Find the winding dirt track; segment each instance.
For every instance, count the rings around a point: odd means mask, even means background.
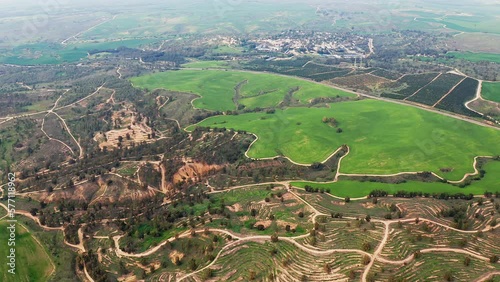
[[[392,261],[379,256],[385,246],[389,237],[391,224],[399,222],[412,222],[417,218],[408,218],[410,219],[388,220],[384,220],[372,219],[372,222],[376,222],[384,224],[384,235],[377,248],[372,254],[356,249],[338,249],[320,250],[312,249],[296,241],[298,239],[307,238],[309,234],[292,237],[280,237],[279,240],[285,241],[294,245],[301,250],[314,255],[329,255],[335,253],[357,253],[361,255],[367,255],[371,258],[370,262],[363,271],[362,280],[364,282],[371,268],[376,260],[384,263],[400,265],[407,263],[413,260],[413,255],[398,261]],[[198,273],[214,265],[223,252],[230,247],[239,244],[250,241],[255,241],[260,242],[270,240],[270,236],[242,236],[227,230],[219,229],[209,229],[209,232],[214,232],[229,235],[236,240],[224,246],[211,263],[200,269],[185,275],[177,281],[181,281]],[[158,245],[142,253],[127,253],[121,250],[119,244],[119,240],[125,235],[118,235],[113,237],[115,252],[118,257],[132,257],[136,258],[148,256],[156,252],[168,242],[176,240],[176,237],[169,238]],[[442,252],[452,252],[466,254],[484,261],[488,261],[490,259],[463,249],[445,248],[430,248],[420,250],[421,253]],[[28,211],[17,210],[16,213],[27,217],[33,220],[45,230],[61,230],[64,232],[64,227],[48,227],[42,225],[37,217],[33,216]],[[84,241],[84,235],[82,230],[83,226],[78,230],[78,235],[80,242],[77,246],[64,241],[64,243],[80,252],[85,252]],[[463,233],[476,233],[480,230],[468,231],[461,230],[424,218],[418,218],[422,221],[438,225],[450,230]],[[291,190],[287,189],[291,194],[311,208],[315,213],[312,219],[315,222],[316,217],[324,214],[320,212],[309,203]],[[483,281],[489,277],[498,273],[490,272],[481,277],[476,281]],[[255,184],[249,185],[237,186],[223,191],[225,192],[236,189],[255,186]],[[481,230],[481,232],[487,232],[500,226],[500,223],[493,227],[489,226]],[[189,230],[177,236],[177,238],[183,238],[191,236]],[[89,281],[94,281],[85,268],[84,269],[84,274]],[[288,182],[272,182],[276,184],[287,186]],[[108,237],[100,236],[94,238],[105,239],[109,239]],[[205,232],[205,230],[195,230],[196,233],[200,233]],[[7,208],[4,204],[0,203],[0,205],[7,210]],[[351,217],[345,217],[345,219],[355,219]],[[260,185],[271,184],[269,183],[264,183]]]
[[[362,277],[362,281],[366,282],[367,275],[376,260],[384,263],[401,265],[409,262],[414,259],[412,255],[403,260],[397,261],[389,260],[379,256],[386,244],[390,234],[390,225],[399,222],[414,222],[417,218],[408,218],[410,219],[390,220],[381,220],[373,219],[372,222],[376,222],[384,224],[384,235],[375,252],[372,254],[356,249],[340,249],[318,250],[312,249],[295,241],[298,239],[304,238],[309,236],[309,234],[293,237],[280,237],[279,239],[293,244],[301,250],[314,255],[327,255],[340,252],[352,253],[353,252],[363,255],[368,255],[371,259],[370,263],[365,268]],[[209,229],[210,232],[216,232],[229,235],[238,241],[229,243],[222,248],[212,262],[204,267],[198,270],[185,275],[177,281],[181,281],[198,273],[214,265],[222,253],[229,247],[249,241],[265,241],[270,239],[270,236],[241,236],[229,231],[221,229]],[[145,252],[137,254],[132,254],[121,251],[119,244],[119,240],[122,236],[114,236],[115,249],[117,256],[136,257],[142,257],[150,255],[159,250],[162,246],[168,242],[172,242],[176,238],[170,238],[159,245]],[[490,259],[463,249],[445,248],[429,248],[421,250],[421,253],[442,252],[452,252],[466,254],[485,261]],[[432,223],[454,231],[465,233],[476,233],[480,230],[474,231],[467,231],[461,230],[424,218],[419,218],[420,221]],[[316,210],[312,205],[289,189],[290,193],[310,207],[315,213],[312,219],[313,223],[318,215],[326,215]],[[490,226],[479,231],[487,232],[500,226],[500,223],[493,227]],[[190,236],[189,232],[184,232],[177,237],[182,238]],[[245,186],[232,187],[235,189],[244,188]],[[196,233],[204,232],[204,230],[195,230]],[[355,219],[350,217],[344,217],[347,219]]]

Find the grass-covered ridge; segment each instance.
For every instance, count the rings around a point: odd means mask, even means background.
[[[482,87],[482,92],[481,94],[483,98],[492,101],[500,103],[500,82],[483,82]]]
[[[252,108],[261,107],[261,108],[277,106],[291,89],[298,87],[300,89],[292,95],[305,105],[311,98],[320,97],[353,96],[355,95],[323,85],[291,77],[286,77],[274,74],[233,71],[205,70],[203,71],[195,70],[182,70],[176,71],[158,73],[132,78],[131,80],[134,86],[151,90],[159,88],[170,90],[199,94],[201,98],[194,100],[193,105],[198,108],[219,111],[236,110],[235,97],[235,87],[242,82],[247,82],[242,84],[237,102],[242,105],[248,108]]]
[[[248,153],[250,157],[259,158],[271,157],[282,154],[299,163],[310,163],[322,161],[343,144],[350,146],[350,153],[342,160],[341,173],[378,174],[386,174],[415,171],[432,171],[449,180],[460,180],[465,173],[473,172],[472,164],[474,156],[487,156],[500,154],[500,131],[475,125],[470,123],[420,109],[374,100],[362,100],[364,101],[334,103],[328,108],[290,108],[283,110],[277,110],[275,114],[257,113],[243,114],[235,116],[218,116],[209,118],[200,123],[199,126],[231,128],[251,132],[259,136],[259,140],[253,144]],[[338,126],[344,132],[338,133],[336,128],[322,121],[323,117],[334,117],[338,122]],[[441,168],[451,170],[450,172],[442,172]]]

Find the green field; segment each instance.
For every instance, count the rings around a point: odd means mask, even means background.
[[[102,50],[115,49],[122,46],[133,48],[152,43],[156,40],[143,40],[134,39],[130,40],[123,40],[102,42],[90,43],[70,44],[66,46],[53,43],[40,43],[24,45],[19,46],[7,52],[3,52],[0,56],[0,63],[20,65],[36,65],[69,63],[76,62],[87,57],[88,51],[95,50]]]
[[[398,191],[403,190],[410,192],[435,193],[440,193],[444,192],[452,194],[459,193],[481,195],[486,191],[493,192],[500,191],[500,179],[496,176],[500,174],[500,161],[488,163],[484,168],[487,172],[484,178],[479,181],[475,181],[470,185],[464,188],[460,188],[452,185],[439,182],[434,182],[430,183],[410,181],[405,183],[398,184],[394,184],[374,182],[342,181],[334,183],[293,182],[292,183],[293,186],[303,188],[307,185],[317,188],[321,188],[330,189],[332,195],[343,197],[362,197],[367,196],[372,190],[383,190],[391,194]]]
[[[171,90],[198,94],[202,97],[194,100],[193,105],[198,108],[219,111],[235,110],[236,108],[233,98],[235,95],[235,86],[244,81],[249,81],[241,87],[239,103],[249,108],[261,107],[261,108],[277,106],[282,101],[284,97],[292,88],[299,87],[299,91],[293,94],[294,98],[305,104],[311,99],[317,97],[354,96],[354,95],[323,85],[290,77],[286,77],[273,74],[232,71],[206,70],[202,71],[196,70],[181,70],[175,71],[158,73],[132,78],[131,80],[134,86],[151,90],[160,88]]]
[[[261,2],[257,1],[232,3],[213,1],[175,1],[166,6],[160,2],[144,6],[136,11],[129,10],[125,13],[120,13],[115,18],[84,33],[79,37],[85,40],[92,40],[96,39],[149,37],[180,34],[212,34],[245,33],[271,31],[280,31],[295,26],[301,26],[314,21],[318,18],[315,12],[315,8],[305,3],[296,3],[292,5],[276,2]]]
[[[309,163],[322,161],[343,144],[347,144],[351,150],[348,156],[343,159],[341,169],[342,173],[385,174],[413,171],[432,171],[450,180],[459,180],[466,172],[473,172],[472,164],[474,156],[500,155],[500,131],[476,125],[419,109],[375,100],[364,100],[331,104],[329,108],[289,108],[285,110],[278,110],[275,114],[253,113],[234,116],[218,116],[209,118],[201,122],[198,126],[222,127],[248,131],[258,135],[259,139],[249,150],[249,157],[262,158],[277,156],[279,152],[299,163]],[[342,133],[337,133],[335,128],[322,122],[322,117],[333,117],[338,120]],[[451,168],[452,172],[442,173],[440,168]]]
[[[7,260],[8,251],[7,246],[8,238],[9,234],[6,229],[8,225],[4,220],[0,224],[0,228],[3,232],[0,232],[0,241],[5,243],[5,247],[0,248],[0,263],[3,267],[0,267],[0,280],[18,282],[25,281],[29,282],[34,281],[47,281],[49,276],[53,270],[51,259],[43,248],[33,238],[30,233],[26,230],[24,226],[17,224],[16,244],[16,271],[15,275],[8,273]]]
[[[186,63],[182,65],[182,67],[189,68],[230,68],[230,67],[226,61],[191,61],[193,62]]]
[[[492,101],[500,103],[500,82],[483,82],[482,87],[482,92],[481,94],[483,98]]]
[[[467,60],[473,62],[479,62],[486,61],[491,62],[500,63],[500,54],[484,53],[462,52],[449,52],[448,51],[447,56],[453,58]]]
[[[216,48],[212,49],[211,52],[213,54],[220,54],[218,55],[227,54],[242,54],[244,50],[244,48],[242,47],[236,47],[225,45],[221,45]]]
[[[477,32],[496,33],[500,33],[500,29],[498,27],[499,20],[493,17],[487,18],[479,16],[471,17],[452,16],[448,16],[444,21],[442,18],[417,18],[416,21],[426,22],[431,23],[442,24],[445,28],[454,30],[462,32]]]

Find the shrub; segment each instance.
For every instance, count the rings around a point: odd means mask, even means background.
[[[490,262],[492,263],[496,263],[500,260],[499,259],[498,255],[494,255],[490,257]]]
[[[366,255],[364,255],[362,259],[362,264],[364,265],[368,265],[371,261],[371,260],[370,256]]]

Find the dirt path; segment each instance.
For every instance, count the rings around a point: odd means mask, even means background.
[[[473,164],[474,172],[472,173],[466,173],[461,180],[455,181],[447,181],[455,184],[460,183],[466,179],[466,178],[470,176],[474,176],[479,174],[479,172],[477,168],[477,159],[480,158],[494,158],[491,156],[476,156],[474,159]]]
[[[122,74],[120,72],[121,67],[122,66],[118,67],[116,71],[119,76],[117,77],[120,79],[122,79]]]
[[[111,90],[113,91],[109,99],[105,101],[107,102],[105,103],[112,104],[113,104],[113,105],[117,103],[115,102],[114,97],[115,93],[116,95],[116,90],[114,89]]]
[[[375,50],[374,48],[373,39],[371,38],[369,38],[368,44],[369,50],[369,54],[364,57],[367,58],[376,52],[373,51]]]
[[[164,155],[162,155],[160,161],[159,166],[161,174],[161,185],[160,190],[167,192],[167,181],[166,176],[167,172],[166,167],[164,161]]]
[[[385,225],[384,230],[384,235],[381,242],[380,243],[374,253],[371,257],[370,263],[366,266],[364,272],[363,270],[362,278],[362,282],[366,282],[366,279],[369,272],[375,261],[375,260],[379,259],[379,256],[381,252],[385,246],[389,236],[389,229],[390,223],[389,223],[385,221],[380,221]]]
[[[68,40],[74,39],[76,40],[78,36],[79,36],[97,27],[113,20],[118,16],[116,15],[111,19],[109,19],[95,25],[83,31],[77,33],[73,35],[72,35],[64,40],[59,44],[63,45],[66,45]]]
[[[99,86],[96,91],[81,99],[75,102],[65,106],[57,107],[59,101],[65,93],[66,93],[71,89],[64,89],[66,90],[56,101],[54,105],[51,109],[44,111],[37,112],[28,114],[24,114],[16,116],[10,117],[3,117],[4,120],[0,122],[0,125],[4,123],[8,122],[14,119],[28,117],[37,115],[42,114],[46,114],[42,121],[42,126],[41,131],[46,135],[49,140],[53,140],[60,143],[66,147],[74,154],[75,154],[73,150],[67,144],[60,140],[51,137],[47,134],[43,128],[46,116],[51,113],[57,116],[62,122],[64,127],[73,140],[77,145],[79,149],[79,158],[83,158],[83,150],[80,144],[71,132],[65,121],[56,111],[57,110],[73,106],[78,103],[85,100],[94,95],[100,91],[104,85]]]
[[[8,122],[15,119],[27,117],[43,114],[47,113],[47,111],[39,111],[41,112],[37,112],[28,114],[23,114],[15,116],[9,117],[5,117],[1,118],[4,119],[1,123],[0,121],[0,125],[4,123]]]
[[[194,275],[201,272],[210,267],[216,263],[218,259],[225,250],[232,246],[242,244],[248,241],[265,241],[270,240],[270,236],[266,235],[261,236],[235,237],[231,234],[233,238],[237,238],[237,241],[234,241],[224,246],[218,253],[212,262],[204,267],[183,276],[178,279],[179,282]],[[363,255],[365,254],[371,256],[370,254],[360,250],[354,249],[341,249],[321,250],[317,250],[311,249],[295,241],[296,237],[279,237],[279,240],[288,242],[294,245],[298,248],[310,254],[315,255],[329,255],[335,253],[350,253],[355,252]],[[216,232],[227,233],[227,231],[218,229],[210,229],[211,232]],[[307,233],[306,236],[310,236]]]
[[[170,98],[171,97],[165,97],[167,98],[165,102],[161,105],[158,107],[158,111],[161,111],[159,110],[163,107],[169,102]]]
[[[104,83],[100,86],[92,93],[77,101],[70,104],[53,109],[53,111],[59,110],[65,108],[71,107],[93,96],[96,94],[104,87],[105,83]]]
[[[206,193],[209,194],[213,194],[226,192],[238,189],[248,188],[250,187],[267,185],[274,184],[281,185],[287,187],[287,186],[289,182],[287,181],[283,182],[269,182],[254,184],[250,184],[235,186],[231,187],[227,189],[221,190],[217,190],[210,192]]]
[[[66,89],[64,93],[60,95],[58,99],[55,102],[53,106],[50,110],[48,110],[42,121],[41,130],[46,136],[49,140],[52,140],[58,142],[69,149],[74,156],[75,154],[75,153],[72,148],[61,140],[54,138],[53,138],[50,136],[48,134],[44,129],[45,120],[48,115],[51,114],[57,115],[58,114],[54,113],[54,109],[56,108],[58,103],[63,96],[63,95],[67,93],[70,89]]]
[[[357,253],[361,255],[368,255],[371,259],[370,263],[365,267],[362,277],[362,281],[365,281],[376,259],[383,263],[401,265],[409,262],[413,260],[413,254],[402,260],[394,261],[381,257],[380,255],[388,240],[390,235],[390,225],[399,222],[414,222],[417,218],[407,218],[409,219],[387,220],[372,219],[371,221],[384,224],[384,235],[374,253],[372,254],[356,249],[332,249],[322,250],[312,249],[296,241],[297,239],[306,238],[309,234],[292,237],[279,237],[279,240],[285,241],[294,245],[301,250],[313,255],[329,255],[335,253]],[[181,281],[194,275],[214,265],[225,250],[235,245],[250,241],[254,241],[261,242],[270,240],[270,235],[257,235],[243,236],[224,229],[214,229],[210,228],[208,232],[214,232],[229,235],[236,240],[224,246],[219,252],[213,261],[204,267],[193,272],[185,275],[177,281]],[[162,246],[179,238],[185,238],[191,236],[190,231],[186,231],[176,236],[169,238],[158,245],[142,253],[127,253],[121,250],[119,244],[119,240],[125,235],[118,235],[113,237],[115,252],[118,257],[134,257],[136,258],[148,256],[158,251]],[[489,262],[489,258],[476,254],[464,249],[446,248],[429,248],[420,250],[421,253],[442,252],[452,252],[465,254]],[[465,233],[476,233],[480,230],[460,230],[432,220],[419,217],[420,221],[427,222],[458,232]],[[47,227],[41,225],[39,219],[26,211],[18,210],[15,214],[21,214],[33,220],[44,229],[49,230],[65,230],[61,227]],[[84,241],[83,226],[78,229],[78,236],[80,243],[76,246],[65,241],[64,243],[76,249],[80,252],[85,252]],[[316,216],[324,215],[308,202],[289,189],[289,192],[313,210],[315,214],[312,219],[314,224]],[[287,186],[288,182],[269,182],[271,183],[252,184],[233,187],[219,192],[224,192],[247,187],[272,184],[277,184]],[[495,271],[481,277],[476,281],[482,281],[491,276],[497,274]],[[489,226],[479,231],[483,232],[487,232],[500,226],[500,223],[493,227]],[[93,281],[86,269],[84,269],[85,275],[89,281]],[[109,239],[109,237],[103,236],[96,236],[97,239]],[[206,231],[204,229],[194,231],[198,234]],[[1,206],[7,209],[5,205],[0,203]],[[355,219],[350,217],[345,217],[345,219]],[[217,193],[218,191],[210,193]]]
[[[100,194],[102,195],[100,195],[94,199],[89,203],[89,207],[91,205],[99,199],[103,197],[106,193],[108,188],[108,186],[105,182],[104,186],[105,184],[104,191]]]
[[[476,113],[480,115],[485,116],[485,114],[477,111],[470,107],[470,106],[468,105],[477,100],[484,100],[481,96],[483,80],[478,80],[478,86],[477,88],[475,97],[469,101],[467,101],[464,105],[467,109]]]
[[[326,214],[320,212],[308,202],[304,199],[299,196],[294,192],[290,189],[288,189],[288,192],[292,194],[295,198],[307,205],[314,213],[313,217],[312,218],[312,223],[315,224],[316,222],[316,217],[321,215],[326,216]]]
[[[350,153],[350,148],[349,146],[345,146],[347,147],[347,151],[344,155],[340,157],[338,161],[336,173],[333,182],[337,182],[340,175],[341,175],[340,171],[341,167],[341,162],[344,158],[345,157]]]
[[[95,282],[88,272],[86,266],[84,262],[84,273],[86,277],[88,280],[88,281],[93,282]]]

